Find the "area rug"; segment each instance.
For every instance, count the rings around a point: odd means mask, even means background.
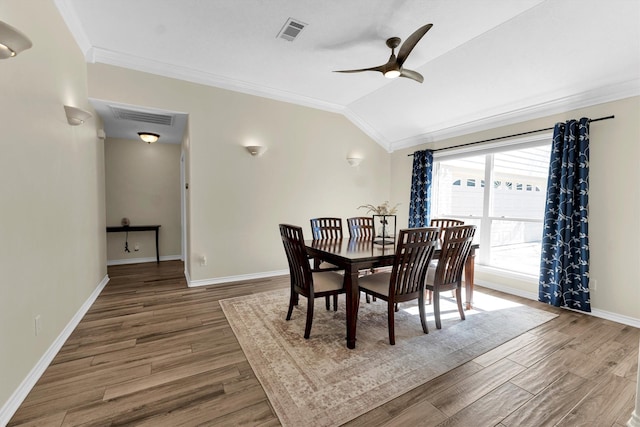
[[[367,303],[361,299],[358,317],[356,350],[346,349],[345,297],[341,294],[337,312],[325,310],[324,298],[316,300],[310,340],[303,339],[307,298],[301,297],[290,321],[285,321],[290,291],[286,289],[221,300],[220,304],[248,360],[283,426],[337,426],[361,415],[551,319],[556,315],[487,295],[476,291],[474,309],[466,312],[466,321],[461,321],[453,300],[441,299],[442,329],[436,330],[430,304],[427,311],[429,334],[424,335],[420,324],[417,303],[402,303],[395,317],[396,346],[389,345],[387,325],[386,302],[378,301]]]

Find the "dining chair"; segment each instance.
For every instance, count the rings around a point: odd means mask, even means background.
[[[351,239],[373,239],[375,235],[375,229],[373,219],[373,217],[353,217],[347,218],[347,222],[350,238]],[[365,274],[370,273],[375,273],[382,270],[372,268],[362,272]],[[369,303],[371,302],[369,294],[366,294],[366,302]],[[373,299],[375,302],[375,297]]]
[[[439,227],[441,232],[440,234],[440,238],[441,244],[444,237],[444,229],[448,228],[448,227],[464,225],[464,221],[455,219],[445,218],[434,218],[430,220],[430,227]]]
[[[436,265],[430,265],[427,272],[425,287],[425,292],[430,291],[433,295],[433,308],[437,330],[441,328],[440,305],[440,293],[443,291],[454,290],[459,313],[462,320],[466,320],[465,319],[462,303],[461,286],[463,269],[467,258],[470,252],[476,229],[476,225],[462,225],[460,226],[454,226],[444,229],[444,236],[439,258]]]
[[[374,238],[374,225],[372,217],[353,217],[351,218],[347,218],[347,222],[349,233],[351,239],[356,238]]]
[[[444,230],[449,227],[454,226],[464,225],[464,221],[456,219],[444,218],[434,218],[430,220],[430,227],[440,227],[440,242],[442,245],[444,234]],[[429,290],[427,293],[427,303],[431,305],[432,299],[432,294]],[[431,266],[434,267],[437,265],[438,260],[431,260]],[[452,297],[454,297],[456,293],[452,292]]]
[[[330,239],[338,240],[343,238],[342,220],[341,218],[327,217],[323,217],[319,218],[313,218],[310,220],[312,235],[313,240]],[[314,258],[314,269],[329,270],[339,270],[339,267],[333,264],[327,262],[320,259]]]
[[[333,217],[320,217],[318,218],[314,218],[310,220],[312,233],[312,237],[314,240],[321,239],[339,239],[343,237],[342,219]]]
[[[329,239],[336,241],[343,238],[343,234],[342,219],[334,217],[319,217],[310,219],[312,237],[314,240]],[[315,270],[336,271],[341,270],[338,266],[318,258],[313,258],[313,269]],[[327,295],[326,302],[327,309],[329,309],[330,301]],[[337,295],[334,298],[334,309],[336,309],[337,301]]]
[[[359,279],[359,287],[361,291],[387,302],[389,341],[391,345],[395,345],[394,315],[396,310],[396,304],[417,299],[419,303],[419,310],[423,333],[428,334],[426,319],[424,299],[425,295],[425,280],[429,263],[438,242],[439,231],[438,227],[426,227],[400,230],[393,266],[391,272],[383,272],[366,276]]]
[[[279,224],[280,232],[289,266],[290,273],[291,291],[288,310],[286,318],[287,322],[291,318],[294,306],[298,305],[299,295],[303,295],[308,300],[304,338],[309,338],[313,320],[314,304],[315,298],[334,296],[334,309],[337,310],[337,295],[345,292],[344,285],[344,276],[334,271],[312,271],[307,255],[302,228],[294,225]]]

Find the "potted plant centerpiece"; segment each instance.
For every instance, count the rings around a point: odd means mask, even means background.
[[[394,243],[396,231],[396,215],[399,203],[392,207],[390,206],[389,201],[386,201],[380,205],[376,206],[370,204],[358,206],[358,210],[362,208],[367,209],[367,213],[374,213],[373,218],[374,224],[379,220],[380,225],[375,234],[374,242],[384,245]],[[393,234],[391,234],[391,227],[388,220],[393,219]]]

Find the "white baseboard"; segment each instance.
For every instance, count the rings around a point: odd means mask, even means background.
[[[243,275],[214,278],[195,280],[188,280],[188,286],[193,287],[220,284],[239,281],[251,280],[271,277],[285,275],[289,274],[289,270],[288,269],[282,270]]]
[[[83,317],[95,301],[110,279],[106,274],[99,284],[47,350],[3,406],[0,410],[0,426],[5,426],[18,409],[28,394],[42,375]]]
[[[118,265],[132,264],[143,263],[156,262],[158,258],[154,257],[147,257],[145,258],[131,258],[127,259],[107,260],[107,266]],[[167,256],[160,256],[160,261],[181,260],[183,256],[179,255],[171,255]]]
[[[599,309],[595,309],[592,307],[592,312],[586,312],[568,309],[579,313],[586,314],[612,321],[637,328],[640,328],[640,319],[635,318]],[[538,297],[538,293],[529,292],[518,289],[481,280],[475,280],[474,282],[479,285],[487,288],[518,296],[537,301]]]

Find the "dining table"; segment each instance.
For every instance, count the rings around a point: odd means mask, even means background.
[[[360,299],[358,280],[360,273],[368,269],[388,266],[392,266],[394,261],[396,246],[395,242],[388,243],[383,245],[375,242],[370,238],[349,239],[343,238],[325,239],[305,240],[305,244],[308,255],[313,258],[318,258],[344,269],[345,279],[344,283],[346,296],[346,337],[348,349],[354,349],[356,345],[356,337],[357,317]],[[473,290],[475,254],[480,244],[474,243],[466,260],[464,272],[465,278],[465,296],[464,309],[471,310],[473,302]],[[431,259],[438,259],[441,251],[440,247],[436,247]]]

